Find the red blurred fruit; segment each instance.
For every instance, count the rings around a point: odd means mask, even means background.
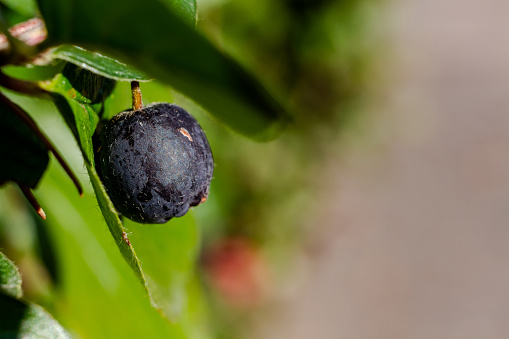
[[[221,241],[205,252],[204,259],[204,267],[210,283],[217,292],[226,302],[232,306],[240,308],[252,308],[258,305],[265,299],[268,289],[269,277],[267,265],[259,250],[246,240],[239,238],[229,238]]]

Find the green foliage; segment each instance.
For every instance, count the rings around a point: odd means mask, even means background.
[[[111,116],[111,112],[105,114],[105,102],[111,95],[116,81],[146,81],[151,80],[144,72],[172,85],[194,98],[230,127],[254,138],[273,137],[288,118],[284,110],[261,85],[234,61],[220,52],[204,38],[192,29],[196,19],[196,1],[163,1],[149,0],[141,6],[135,1],[90,2],[41,0],[39,5],[48,30],[48,37],[40,47],[23,46],[25,31],[16,39],[10,39],[14,52],[4,54],[3,69],[9,76],[1,78],[0,85],[14,91],[51,100],[64,119],[79,146],[98,205],[115,243],[149,296],[150,304],[170,320],[186,324],[196,301],[184,297],[191,289],[197,293],[194,269],[198,253],[198,237],[196,227],[191,216],[173,222],[173,226],[154,226],[142,234],[134,232],[132,244],[130,236],[109,198],[95,169],[93,136],[102,115]],[[25,111],[5,97],[2,103],[2,120],[6,122],[2,136],[3,146],[16,140],[16,148],[4,147],[0,155],[9,160],[8,173],[1,176],[1,182],[13,181],[24,186],[35,187],[47,167],[48,159],[45,143],[38,140],[24,124],[14,120],[26,115]],[[30,316],[43,317],[36,306],[14,301],[10,307],[14,309],[28,307]],[[21,60],[28,59],[43,51],[38,64],[27,68],[16,65]],[[25,15],[32,12],[31,2],[16,4],[24,8],[11,8]],[[139,67],[142,71],[117,60],[117,58]],[[141,254],[139,259],[133,247],[138,246]],[[153,23],[150,25],[137,25],[137,21]],[[34,30],[30,34],[44,34],[42,30]],[[17,107],[18,114],[11,114],[12,107]],[[25,81],[40,80],[39,85]],[[165,262],[165,269],[161,271],[161,262]]]
[[[18,338],[22,337],[39,338],[70,338],[61,325],[57,322],[41,307],[32,303],[19,300],[22,296],[21,277],[14,263],[7,258],[4,254],[0,252],[0,338]]]
[[[65,119],[75,137],[87,163],[94,163],[92,137],[99,120],[96,110],[97,108],[83,102],[87,100],[83,94],[76,91],[68,79],[63,74],[59,74],[50,82],[43,83],[43,88],[52,92],[51,97],[57,107]]]
[[[13,262],[7,258],[4,254],[0,252],[0,292],[8,295],[15,298],[21,298],[23,294],[21,284],[22,283],[21,276]]]
[[[43,85],[45,89],[52,92],[52,98],[68,124],[80,146],[95,195],[107,225],[122,255],[145,288],[154,306],[161,309],[164,314],[170,316],[169,312],[164,311],[170,307],[160,306],[164,300],[173,300],[163,293],[163,298],[159,297],[157,279],[148,279],[143,270],[140,261],[135,252],[134,248],[128,238],[128,233],[114,207],[95,169],[94,152],[92,139],[98,120],[99,105],[92,105],[89,88],[93,87],[100,88],[104,78],[86,70],[77,72],[64,72],[56,76],[51,82],[47,82]],[[85,78],[94,86],[82,86],[80,82]],[[167,241],[168,237],[155,238]],[[149,287],[148,281],[153,282]],[[152,271],[158,273],[157,268]],[[100,79],[95,81],[90,78]],[[160,261],[153,264],[159,265]],[[168,291],[167,285],[163,285]],[[73,78],[68,79],[66,75]],[[156,258],[150,256],[146,258]]]
[[[187,272],[185,266],[175,264],[167,258],[186,258],[188,252],[197,250],[187,247],[193,244],[188,241],[178,242],[186,239],[181,236],[174,239],[169,237],[186,231],[188,224],[192,227],[190,231],[195,232],[193,219],[190,215],[178,220],[176,224],[160,225],[157,231],[152,232],[148,229],[158,225],[140,225],[129,222],[124,224],[129,239],[143,265],[144,272],[149,279],[154,299],[158,302],[155,306],[147,295],[146,290],[118,250],[117,243],[110,235],[105,224],[99,221],[104,217],[96,199],[92,187],[88,186],[83,197],[79,197],[61,169],[51,164],[40,188],[38,197],[43,201],[48,218],[44,223],[54,240],[62,282],[57,286],[61,296],[57,304],[56,315],[61,323],[75,333],[77,337],[90,338],[173,338],[177,339],[192,338],[208,338],[207,333],[203,327],[206,323],[200,304],[193,304],[193,298],[200,298],[201,290],[195,290],[196,279],[192,268]],[[160,275],[168,275],[168,270],[175,273],[176,283],[167,287],[171,289],[172,294],[170,299],[162,300],[164,295],[159,294],[156,283],[163,287],[163,283],[157,275],[152,276],[153,271]],[[80,151],[72,143],[72,135],[63,139],[71,153]],[[165,305],[169,307],[175,306],[169,320],[160,313]],[[47,119],[57,113],[49,108],[44,115]],[[158,249],[148,253],[146,248],[150,249],[152,244],[159,244]],[[159,256],[150,257],[151,253]],[[63,121],[58,126],[63,127]]]
[[[62,329],[33,301],[47,309],[78,338],[209,338],[215,335],[225,338],[238,338],[235,328],[244,314],[233,308],[233,321],[224,321],[222,309],[205,297],[202,286],[208,273],[204,263],[213,242],[237,237],[282,256],[301,236],[302,215],[295,212],[310,210],[309,175],[316,175],[324,145],[332,142],[346,110],[362,88],[364,60],[358,54],[364,41],[356,34],[365,1],[294,1],[203,1],[210,8],[197,24],[216,44],[194,30],[197,10],[195,0],[89,0],[39,0],[40,12],[47,25],[48,37],[43,43],[28,47],[16,40],[13,51],[0,50],[0,91],[7,99],[0,102],[0,155],[5,161],[0,168],[0,185],[7,181],[39,188],[35,193],[49,218],[43,222],[20,212],[27,209],[18,191],[9,185],[0,192],[0,247],[26,271],[24,300],[12,299],[21,296],[19,273],[8,259],[0,260],[0,289],[12,285],[11,296],[0,300],[0,323],[7,330],[29,331],[46,324],[58,331]],[[185,107],[199,120],[210,140],[217,168],[208,201],[195,210],[164,225],[140,225],[120,218],[106,193],[95,168],[93,136],[102,119],[108,119],[131,105],[129,81],[141,81],[145,103],[157,101],[174,102]],[[85,186],[83,199],[78,196],[63,170],[48,160],[48,149],[12,112],[14,103],[28,113],[57,146]],[[30,18],[38,11],[34,1],[0,0],[1,13],[8,26]],[[260,84],[259,78],[279,89],[292,99],[283,105]],[[290,120],[294,121],[287,135],[270,144],[258,144],[251,141],[275,138]],[[4,265],[16,283],[4,283],[1,276]],[[271,256],[270,265],[283,272],[289,268]],[[225,126],[250,138],[245,139],[225,130]],[[55,259],[49,264],[43,260],[48,251]],[[24,320],[20,313],[43,320]],[[292,102],[292,118],[284,107]],[[3,312],[11,311],[3,324]],[[44,245],[44,231],[50,241]]]
[[[70,45],[62,45],[52,50],[50,54],[50,57],[67,61],[93,73],[105,77],[118,81],[150,81],[151,79],[146,75],[140,71],[116,60],[101,54],[88,51],[82,48]]]
[[[182,19],[194,26],[196,24],[197,16],[197,7],[196,0],[163,0],[162,2],[168,6],[172,10],[176,12],[176,14],[180,15]]]
[[[130,230],[128,234],[132,246],[136,248],[138,256],[142,259],[144,273],[147,277],[147,283],[153,305],[169,319],[174,322],[182,321],[189,311],[190,303],[187,290],[193,283],[195,266],[198,253],[199,240],[197,227],[193,217],[190,213],[184,217],[173,220],[168,224],[156,224],[142,229],[136,224],[130,221],[125,223],[125,227]]]
[[[64,339],[70,337],[61,325],[52,318],[44,309],[37,305],[21,301],[6,295],[0,294],[0,338],[47,338]]]
[[[15,11],[25,16],[29,17],[33,17],[35,16],[37,12],[37,8],[36,4],[34,0],[1,0],[0,2]]]
[[[257,139],[273,138],[289,120],[289,115],[281,105],[247,72],[236,62],[219,51],[206,39],[159,0],[145,0],[142,7],[137,0],[119,0],[106,2],[98,0],[84,2],[78,1],[39,0],[40,10],[47,23],[48,33],[47,46],[66,44],[78,45],[92,51],[100,51],[139,68],[150,76],[157,78],[194,99],[222,122],[239,132]]]

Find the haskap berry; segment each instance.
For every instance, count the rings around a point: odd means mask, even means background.
[[[100,129],[100,145],[97,162],[100,175],[108,194],[117,210],[126,217],[139,223],[163,223],[174,217],[180,217],[187,213],[190,206],[195,206],[206,201],[213,172],[213,157],[207,138],[197,121],[186,111],[180,107],[166,103],[156,103],[137,110],[127,110],[116,115]]]

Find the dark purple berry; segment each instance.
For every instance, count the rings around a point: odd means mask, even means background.
[[[163,223],[174,217],[183,216],[191,206],[196,206],[207,199],[213,171],[213,159],[210,147],[206,137],[198,122],[187,112],[178,106],[166,103],[155,103],[138,110],[130,110],[119,113],[102,127],[100,133],[100,146],[97,162],[100,175],[110,197],[117,210],[126,217],[141,223]]]

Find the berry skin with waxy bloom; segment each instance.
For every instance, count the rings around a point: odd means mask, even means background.
[[[139,223],[165,223],[173,217],[183,216],[191,206],[196,206],[207,199],[214,166],[212,153],[207,139],[196,119],[181,107],[166,103],[155,103],[136,110],[129,110],[119,113],[101,127],[99,152],[96,156],[96,163],[103,183],[115,207],[124,216]]]

